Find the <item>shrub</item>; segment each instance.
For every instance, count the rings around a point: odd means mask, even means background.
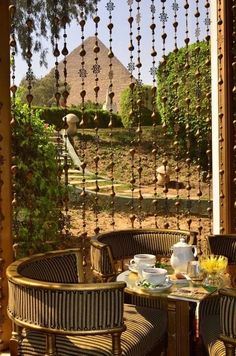
[[[66,114],[71,113],[75,114],[81,121],[82,115],[82,111],[78,108],[71,107],[67,109],[55,107],[46,108],[42,107],[33,107],[37,110],[40,109],[40,118],[46,123],[50,125],[54,125],[58,129],[62,129],[63,125],[62,119]],[[109,112],[101,109],[96,110],[94,109],[86,109],[84,115],[85,128],[95,128],[96,124],[100,128],[107,128],[110,120],[110,116]],[[122,127],[121,117],[117,114],[113,113],[112,116],[113,123],[113,127]],[[98,117],[98,121],[95,125],[94,119],[96,113]],[[79,128],[79,123],[78,126]]]
[[[56,159],[56,154],[54,145],[49,141],[49,137],[52,131],[52,127],[48,127],[40,119],[40,110],[34,110],[31,114],[26,104],[25,106],[17,102],[13,114],[15,119],[15,123],[13,127],[13,149],[14,163],[16,170],[13,179],[14,191],[16,198],[16,202],[13,213],[15,243],[19,244],[22,255],[26,255],[31,251],[36,252],[46,250],[49,246],[46,242],[50,241],[55,242],[59,239],[59,231],[60,211],[58,207],[58,203],[61,190],[58,181],[58,169]]]
[[[121,94],[121,100],[120,104],[121,108],[121,114],[122,122],[124,127],[129,128],[138,124],[140,119],[141,125],[145,126],[149,126],[153,124],[152,114],[151,95],[151,86],[143,85],[144,86],[139,85],[135,85],[133,91],[129,87],[124,90]],[[139,108],[137,102],[141,98],[141,105]],[[158,121],[161,119],[158,113]]]

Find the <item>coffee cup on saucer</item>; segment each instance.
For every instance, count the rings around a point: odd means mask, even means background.
[[[130,262],[130,266],[136,267],[135,268],[141,277],[142,271],[145,267],[151,267],[155,265],[156,260],[156,256],[151,254],[136,254],[132,260]]]
[[[165,283],[167,275],[167,271],[166,269],[158,268],[144,268],[142,271],[142,277],[148,282],[152,284],[157,285]]]

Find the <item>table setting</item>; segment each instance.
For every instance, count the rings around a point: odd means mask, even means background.
[[[168,354],[173,355],[188,355],[193,343],[192,335],[197,335],[199,314],[198,314],[199,306],[203,299],[210,296],[215,300],[214,295],[217,295],[219,287],[227,287],[231,285],[228,261],[227,257],[213,254],[207,255],[197,255],[197,250],[196,246],[187,244],[183,238],[171,247],[172,252],[171,257],[157,257],[153,254],[145,253],[135,254],[127,263],[127,269],[117,276],[117,280],[126,282],[127,287],[126,292],[136,298],[145,298],[147,303],[158,299],[166,302],[168,318]],[[185,343],[182,342],[184,337]]]
[[[180,288],[190,286],[189,293],[191,297],[193,294],[204,297],[209,293],[215,292],[220,288],[229,284],[228,277],[226,270],[228,263],[227,257],[219,255],[205,255],[197,256],[197,249],[195,245],[188,245],[183,238],[171,247],[172,252],[171,259],[157,260],[155,255],[146,253],[139,254],[135,254],[131,260],[127,264],[128,270],[122,274],[118,281],[123,277],[128,284],[128,287],[137,288],[137,290],[153,293],[164,292],[172,293],[180,290]],[[188,297],[186,288],[182,290]],[[208,292],[203,294],[203,288]],[[199,288],[199,294],[197,289],[195,288]]]

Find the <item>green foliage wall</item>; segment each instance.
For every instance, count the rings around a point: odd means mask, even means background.
[[[121,94],[121,98],[120,105],[121,109],[120,112],[122,120],[123,126],[127,128],[131,127],[138,124],[140,118],[140,120],[142,125],[147,126],[152,125],[153,121],[151,116],[152,112],[151,107],[151,86],[145,85],[139,86],[141,85],[135,85],[133,92],[129,87],[124,90]],[[137,103],[141,98],[141,104],[139,107]]]
[[[52,129],[43,123],[40,118],[40,113],[37,109],[31,115],[27,105],[23,105],[18,102],[13,111],[15,122],[13,126],[13,135],[12,142],[15,171],[13,178],[14,191],[16,198],[16,202],[14,206],[13,216],[15,243],[20,245],[21,256],[29,254],[30,251],[35,252],[42,252],[49,247],[47,241],[56,242],[59,237],[59,230],[60,212],[58,205],[61,189],[58,182],[58,172],[56,158],[56,153],[54,145],[48,140]]]
[[[158,92],[157,99],[158,109],[160,113],[162,122],[166,123],[169,133],[174,136],[175,129],[175,125],[179,124],[179,141],[182,153],[186,152],[186,126],[188,125],[190,133],[190,153],[193,159],[200,154],[202,165],[204,162],[207,142],[210,138],[209,127],[209,118],[211,115],[210,111],[211,107],[209,96],[211,83],[210,66],[208,62],[209,50],[208,43],[204,41],[197,44],[190,45],[188,49],[184,48],[179,49],[178,53],[171,52],[166,58],[165,64],[161,63],[158,69],[157,78],[157,86]],[[187,55],[189,59],[189,69],[186,69],[186,59]],[[166,104],[164,104],[163,96],[166,96]],[[189,98],[189,109],[187,109],[187,101]],[[176,113],[175,107],[178,107],[178,113]],[[176,81],[178,84],[177,88],[175,85]],[[197,135],[199,144],[196,141]]]

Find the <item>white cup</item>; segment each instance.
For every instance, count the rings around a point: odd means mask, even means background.
[[[135,264],[137,266],[141,264],[152,265],[154,265],[156,261],[156,256],[151,254],[136,254],[132,260],[131,259],[130,264]]]
[[[136,269],[138,273],[139,277],[142,277],[142,270],[145,268],[154,266],[156,261],[156,256],[151,254],[136,254],[132,260],[130,262],[131,266],[132,264]]]
[[[166,281],[167,271],[166,269],[158,268],[144,268],[142,271],[142,277],[148,282],[155,285],[162,284]]]

